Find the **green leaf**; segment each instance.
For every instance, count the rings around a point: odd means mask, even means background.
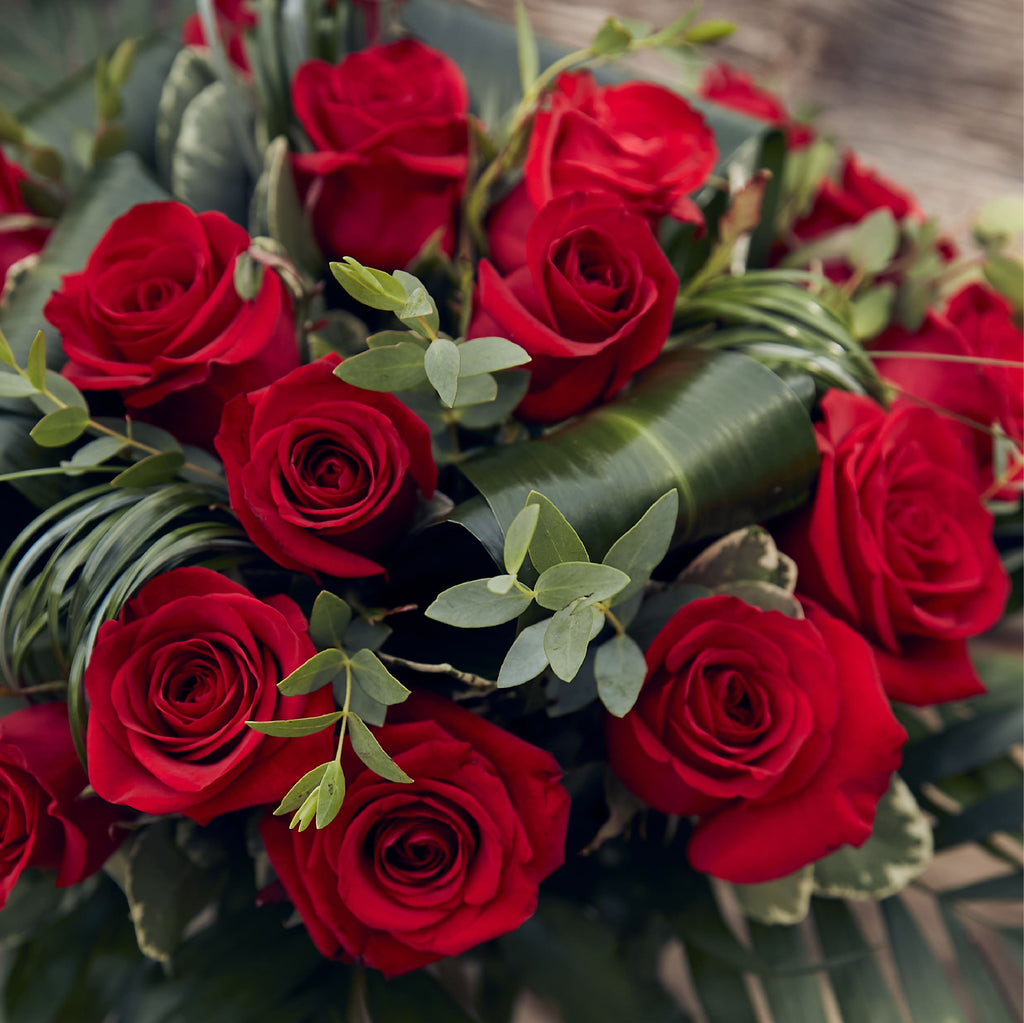
[[[60,447],[77,439],[88,426],[89,414],[78,408],[63,408],[51,413],[40,420],[30,432],[32,439],[42,447]]]
[[[19,363],[25,365],[30,344],[44,318],[41,311],[64,275],[81,270],[101,237],[114,219],[138,203],[168,199],[167,193],[152,181],[135,155],[126,153],[102,163],[89,174],[76,191],[72,200],[54,228],[39,262],[31,274],[17,284],[0,319]],[[65,358],[57,331],[49,331],[47,363],[55,367],[62,364]]]
[[[796,620],[804,617],[803,607],[794,595],[773,584],[760,581],[743,580],[725,584],[715,588],[714,593],[735,596],[750,605],[765,611],[778,611]]]
[[[951,990],[943,969],[925,940],[913,918],[897,896],[880,902],[901,983],[913,1020],[930,1020],[943,1023],[966,1023],[966,1018]]]
[[[353,750],[366,767],[387,780],[400,783],[412,783],[413,779],[400,768],[383,749],[376,738],[362,720],[356,715],[350,714],[348,719],[350,740]]]
[[[983,244],[990,243],[1006,244],[1024,232],[1024,200],[1017,196],[1004,196],[985,203],[978,211],[973,228],[975,236]]]
[[[119,438],[104,436],[90,441],[76,451],[67,464],[72,467],[100,465],[115,457],[125,449],[125,443]]]
[[[519,345],[509,340],[498,337],[477,337],[459,344],[460,360],[460,376],[464,378],[486,373],[492,373],[529,363],[531,359],[528,353]]]
[[[717,42],[733,34],[736,29],[735,23],[722,19],[711,19],[693,26],[685,32],[685,39],[688,43],[699,45]]]
[[[1020,1017],[1014,1013],[1000,995],[1000,985],[985,961],[974,938],[961,922],[957,914],[945,903],[940,903],[944,923],[953,942],[957,969],[967,986],[967,991],[976,1014],[975,1019],[988,1023],[1012,1023]]]
[[[393,346],[376,347],[344,360],[334,370],[335,375],[350,384],[367,390],[392,392],[412,389],[423,383],[427,378],[425,367],[425,353],[418,345],[405,341]]]
[[[320,789],[318,784],[309,794],[293,816],[289,824],[289,830],[297,828],[300,833],[306,830],[315,818],[318,807],[320,795]]]
[[[42,414],[47,414],[65,406],[77,407],[88,412],[88,405],[82,393],[68,380],[55,371],[47,369],[45,373],[45,387],[49,394],[43,393],[34,394],[30,398],[31,402]]]
[[[858,848],[846,846],[815,863],[813,869],[813,885],[815,894],[836,898],[864,899],[878,901],[901,890],[924,871],[932,861],[932,829],[905,783],[894,774],[888,791],[879,803],[871,836]]]
[[[629,49],[632,39],[632,32],[617,18],[609,16],[605,20],[591,42],[589,49],[594,56],[613,57],[626,53]]]
[[[407,299],[405,290],[400,283],[390,275],[382,271],[366,267],[350,256],[345,256],[342,262],[333,262],[329,264],[332,273],[348,294],[359,302],[372,308],[390,311],[398,311],[405,306]]]
[[[437,392],[443,404],[450,408],[454,405],[459,383],[460,358],[458,346],[451,340],[444,338],[436,338],[423,356],[423,364],[428,379]]]
[[[402,270],[395,270],[392,276],[404,287],[407,298],[406,303],[396,314],[400,320],[414,331],[427,338],[436,333],[439,327],[439,318],[436,305],[420,280],[412,274]]]
[[[426,617],[451,625],[463,628],[483,628],[501,624],[518,617],[532,602],[532,595],[525,595],[517,591],[505,594],[493,594],[488,588],[486,579],[479,579],[456,585],[442,592],[425,611]]]
[[[855,337],[862,341],[870,340],[883,331],[889,324],[893,311],[896,295],[896,287],[892,282],[876,283],[853,302],[852,311],[852,330]]]
[[[529,372],[519,370],[513,370],[501,373],[495,378],[497,386],[497,395],[492,401],[482,404],[460,408],[458,417],[460,425],[468,429],[479,430],[498,425],[506,420],[525,395],[529,385]],[[460,378],[460,390],[465,382],[464,378]]]
[[[159,98],[156,117],[155,142],[156,167],[160,180],[169,187],[171,179],[171,166],[174,147],[181,129],[181,122],[188,104],[205,88],[217,79],[207,52],[191,47],[184,47],[177,53],[164,81]]]
[[[1,373],[0,378],[0,397],[6,397],[17,398],[30,396],[38,392],[38,388],[29,380],[16,373]]]
[[[544,652],[555,674],[565,682],[571,682],[578,672],[586,655],[595,620],[601,616],[592,606],[581,604],[573,604],[561,609],[548,621],[543,644]]]
[[[289,790],[285,795],[278,806],[273,812],[276,817],[298,810],[314,790],[319,786],[331,762],[327,762],[312,769],[302,776]]]
[[[271,736],[287,738],[302,737],[314,734],[334,725],[343,716],[341,710],[313,717],[276,721],[260,721],[250,720],[245,723],[255,731]]]
[[[374,653],[368,649],[361,649],[351,658],[351,664],[354,683],[373,699],[387,706],[403,702],[410,695],[410,690],[391,674]]]
[[[482,374],[476,376],[459,378],[454,405],[453,407],[459,409],[473,406],[484,405],[494,401],[498,391],[496,378],[489,374]]]
[[[704,586],[712,590],[734,582],[761,581],[773,584],[790,593],[795,591],[797,580],[796,564],[789,557],[779,552],[771,535],[760,526],[751,526],[733,532],[708,546],[694,559],[680,575],[677,581],[682,584]]]
[[[350,650],[358,650],[367,649],[371,651],[378,651],[392,633],[391,627],[382,622],[371,622],[361,617],[353,620],[348,627],[345,638]]]
[[[496,594],[507,594],[512,590],[516,582],[516,576],[511,574],[505,574],[487,579],[487,587],[490,592]]]
[[[550,620],[545,619],[527,627],[518,635],[504,658],[496,681],[498,688],[508,688],[522,684],[538,676],[548,665],[548,657],[544,649],[544,638]]]
[[[333,821],[340,811],[344,798],[346,787],[346,780],[340,763],[336,760],[329,763],[318,788],[318,799],[315,819],[316,829],[324,828]]]
[[[315,601],[310,619],[310,636],[317,648],[340,648],[346,631],[352,619],[352,609],[345,600],[325,590],[320,592]]]
[[[622,717],[632,709],[641,691],[647,672],[647,667],[643,651],[629,635],[617,635],[597,648],[594,664],[594,672],[597,683],[599,697],[608,711],[617,717]]]
[[[746,916],[761,923],[771,925],[792,925],[800,922],[808,915],[813,885],[812,880],[812,868],[808,866],[788,876],[767,882],[755,884],[737,884],[733,886],[740,905]]]
[[[9,366],[16,369],[16,361],[10,345],[5,335],[0,330],[0,362]]]
[[[243,302],[253,301],[259,294],[263,279],[265,268],[263,264],[258,262],[247,251],[239,253],[236,257],[233,273],[233,285],[236,293]]]
[[[334,648],[329,648],[320,651],[277,683],[279,692],[285,696],[292,696],[308,694],[328,684],[344,668],[347,658],[341,650]]]
[[[652,573],[665,556],[669,548],[678,515],[679,498],[677,490],[671,490],[662,496],[648,509],[637,523],[617,540],[602,560],[602,564],[619,569],[630,577],[630,583],[613,598],[611,607],[622,603],[641,591]]]
[[[531,491],[543,493],[541,517],[529,554],[539,572],[563,560],[587,560],[578,551],[587,550],[599,557],[667,491],[677,488],[680,498],[676,543],[691,542],[703,536],[720,535],[796,506],[805,499],[817,473],[818,456],[809,416],[794,390],[760,364],[738,354],[679,351],[664,356],[627,394],[538,439],[492,449],[459,465],[461,470],[480,491],[501,528],[505,531]],[[564,529],[553,530],[553,519],[574,522],[572,550],[564,550]],[[503,552],[483,533],[478,536],[498,563]],[[459,523],[461,509],[457,507],[452,518]],[[551,502],[560,510],[552,515]]]
[[[589,562],[587,550],[576,532],[559,509],[544,495],[531,490],[526,497],[526,505],[537,505],[540,509],[539,520],[529,547],[531,561],[538,573],[563,562]]]
[[[1012,303],[1016,309],[1024,308],[1024,262],[1017,258],[994,253],[988,257],[982,267],[983,274],[990,285]]]
[[[526,94],[539,75],[539,56],[537,42],[530,23],[529,15],[522,0],[516,0],[515,7],[515,17],[519,79],[522,92]]]
[[[366,347],[375,348],[394,346],[401,343],[415,343],[421,351],[425,351],[428,343],[424,338],[414,332],[410,331],[384,330],[365,337]]]
[[[178,451],[166,451],[147,456],[113,478],[110,485],[115,488],[142,488],[170,481],[174,478],[185,463],[184,453]]]
[[[308,216],[297,195],[289,154],[287,138],[280,135],[269,144],[264,154],[264,166],[266,209],[266,233],[283,246],[296,266],[316,274],[322,265],[323,257],[316,243]]]
[[[524,507],[515,517],[510,524],[505,536],[504,547],[504,565],[508,573],[515,577],[523,563],[537,527],[540,513],[540,505],[532,504]]]
[[[183,939],[185,929],[190,920],[217,896],[221,879],[216,872],[200,869],[174,842],[175,821],[163,819],[147,826],[136,835],[127,857],[124,888],[140,951],[149,958],[167,964]]]
[[[45,385],[46,363],[46,345],[44,332],[40,329],[35,336],[29,350],[26,370],[28,379],[37,391],[41,391]]]
[[[895,255],[899,244],[899,228],[891,211],[884,208],[873,211],[857,224],[852,235],[848,252],[848,258],[852,266],[867,274],[879,273],[887,267]]]
[[[619,570],[606,565],[586,562],[565,562],[551,567],[542,572],[535,586],[535,599],[539,605],[551,610],[558,610],[581,598],[590,603],[609,599],[629,584],[629,576]]]

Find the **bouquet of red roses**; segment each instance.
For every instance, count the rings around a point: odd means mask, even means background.
[[[1,438],[7,552],[0,564],[0,935],[7,945],[2,1007],[10,1020],[502,1020],[543,1011],[567,1021],[805,1019],[1010,1019],[1005,956],[1021,929],[970,916],[979,901],[1003,910],[1021,895],[1019,656],[975,641],[1019,605],[1024,356],[1018,210],[1006,201],[985,208],[974,227],[980,256],[965,257],[904,191],[815,133],[737,69],[710,63],[686,93],[618,63],[656,49],[693,66],[733,26],[688,12],[664,28],[609,18],[588,46],[569,53],[536,39],[520,5],[514,30],[441,2],[199,0],[179,39],[147,34],[99,55],[88,78],[17,114],[0,107]],[[933,852],[972,848],[983,879],[933,881]],[[957,961],[941,965],[913,897],[936,907]]]

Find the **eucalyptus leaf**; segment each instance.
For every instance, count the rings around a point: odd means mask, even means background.
[[[809,912],[811,896],[814,889],[812,866],[807,866],[788,876],[771,881],[755,884],[737,884],[733,887],[742,910],[747,917],[767,925],[792,925],[801,922]]]
[[[290,161],[287,138],[279,136],[270,143],[264,155],[264,174],[266,178],[266,207],[267,233],[284,247],[295,264],[312,273],[318,272],[323,262],[323,257],[315,240],[309,218],[298,197]]]
[[[368,307],[389,311],[397,311],[405,305],[407,298],[405,290],[399,282],[385,272],[364,266],[352,257],[346,255],[341,262],[333,262],[329,264],[332,274],[350,296]]]
[[[68,407],[53,412],[41,419],[30,432],[32,439],[42,447],[60,447],[77,439],[87,428],[89,419],[88,413],[78,408]]]
[[[539,504],[532,504],[524,507],[511,522],[505,536],[504,547],[504,564],[506,571],[514,577],[518,572],[524,561],[538,524],[540,512]]]
[[[345,637],[349,650],[357,650],[367,649],[371,651],[378,651],[392,633],[391,627],[382,622],[371,622],[361,617],[353,620],[348,627]]]
[[[89,441],[75,452],[67,464],[71,467],[90,466],[102,464],[121,453],[125,448],[125,442],[119,438],[104,436]]]
[[[586,562],[565,562],[552,566],[541,573],[535,585],[535,599],[540,606],[556,611],[581,598],[590,603],[609,599],[622,590],[629,582],[629,576],[617,569],[606,565]]]
[[[427,379],[424,364],[424,351],[418,345],[404,341],[394,346],[375,347],[343,361],[334,370],[335,375],[349,384],[368,390],[393,392],[415,388]]]
[[[47,414],[65,406],[73,407],[88,411],[88,405],[83,395],[73,383],[53,370],[47,369],[44,376],[44,381],[46,393],[41,392],[30,396],[31,403],[41,412]]]
[[[608,711],[617,717],[622,717],[632,709],[639,695],[646,677],[647,667],[643,651],[630,636],[624,634],[616,636],[597,647],[594,664],[594,673],[597,683],[599,697]]]
[[[327,762],[316,767],[305,773],[289,790],[285,795],[278,806],[273,812],[276,817],[299,809],[309,796],[319,785],[331,762]]]
[[[454,405],[458,389],[460,364],[459,347],[448,338],[438,338],[431,343],[423,357],[423,364],[428,379],[437,392],[443,404],[450,408]]]
[[[599,612],[589,605],[572,604],[561,609],[548,621],[544,636],[543,649],[554,673],[565,682],[571,682],[578,672],[586,655],[595,621],[599,616]]]
[[[480,374],[491,373],[523,365],[531,361],[529,354],[519,345],[507,339],[498,337],[476,337],[460,344],[460,376],[469,377]]]
[[[483,374],[475,376],[459,378],[453,407],[459,409],[474,406],[489,404],[496,399],[498,392],[497,380],[491,374]]]
[[[340,648],[346,631],[352,619],[352,609],[345,600],[326,590],[319,593],[315,601],[310,618],[309,635],[318,649],[331,648]]]
[[[292,696],[309,694],[326,685],[345,667],[346,656],[340,649],[328,648],[320,651],[277,683],[279,692],[285,696]]]
[[[506,594],[496,594],[489,591],[487,579],[480,579],[458,584],[444,591],[432,602],[425,612],[426,617],[447,624],[463,628],[483,628],[501,624],[518,617],[533,601],[532,595],[525,595],[517,590]]]
[[[412,783],[413,779],[395,763],[383,749],[378,741],[363,721],[356,714],[350,714],[348,720],[349,736],[353,750],[366,767],[387,780],[400,783]]]
[[[318,788],[318,799],[315,819],[316,829],[323,829],[334,820],[340,811],[344,799],[346,788],[346,779],[340,763],[336,760],[329,763]]]
[[[311,717],[277,721],[262,721],[250,720],[245,723],[255,731],[272,736],[286,738],[302,737],[314,734],[334,725],[343,715],[340,710],[322,715]]]
[[[487,579],[487,587],[490,592],[496,594],[507,594],[514,587],[516,580],[516,576],[511,574],[505,574]]]
[[[513,370],[499,373],[495,378],[498,393],[493,400],[484,404],[460,407],[458,417],[460,425],[471,430],[480,430],[498,425],[505,421],[520,402],[527,392],[529,384],[529,372],[522,370]]]
[[[167,482],[173,479],[185,463],[184,453],[177,451],[166,451],[147,456],[126,469],[112,479],[110,485],[115,488],[143,488]]]
[[[867,274],[879,273],[887,267],[895,255],[899,244],[899,228],[891,211],[885,208],[874,211],[859,222],[853,232],[848,252],[849,261],[856,268]]]
[[[35,336],[29,350],[26,366],[28,379],[36,391],[41,391],[45,385],[46,362],[46,345],[44,332],[40,329]]]
[[[671,490],[659,498],[644,514],[638,522],[615,542],[602,560],[602,564],[616,568],[628,575],[630,582],[614,596],[611,606],[620,604],[642,591],[651,574],[665,556],[670,546],[678,514],[679,498],[677,490]]]
[[[986,281],[997,291],[1009,300],[1018,310],[1024,307],[1024,263],[1018,258],[1000,254],[991,254],[984,263],[982,269]]]
[[[0,397],[20,398],[29,396],[38,393],[38,388],[31,381],[16,373],[1,373],[0,378]]]
[[[373,699],[385,705],[392,705],[403,702],[409,696],[410,690],[391,674],[375,654],[370,649],[361,649],[355,653],[351,659],[352,674],[354,683]]]
[[[365,338],[366,347],[375,348],[393,346],[402,343],[412,343],[418,346],[421,350],[425,352],[428,342],[415,332],[409,331],[385,330],[370,335]]]
[[[508,688],[522,684],[538,676],[548,665],[548,657],[544,648],[544,638],[550,620],[546,619],[524,628],[515,639],[503,661],[496,681],[498,688]]]
[[[586,548],[576,532],[559,509],[544,495],[531,490],[526,499],[527,505],[537,505],[540,509],[539,518],[529,548],[531,561],[538,573],[563,562],[587,562],[589,558]]]

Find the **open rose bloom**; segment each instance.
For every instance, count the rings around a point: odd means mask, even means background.
[[[72,5],[81,37],[104,42],[88,78],[48,84],[45,103],[9,103],[30,53],[69,53],[30,4],[13,4],[8,36],[32,41],[0,78],[0,532],[0,1019],[15,1021],[493,1023],[705,1020],[709,1023],[998,1023],[1019,1017],[1022,735],[1020,628],[1024,362],[1019,225],[1012,202],[987,205],[969,230],[938,224],[880,153],[852,152],[797,112],[816,106],[797,75],[762,82],[710,49],[732,26],[681,7],[667,26],[611,17],[574,52],[533,37],[520,4],[514,28],[449,0],[204,0],[159,39],[140,26],[167,22],[173,4],[138,5],[139,42],[117,42],[121,3]],[[687,89],[655,79],[657,50],[685,61]]]

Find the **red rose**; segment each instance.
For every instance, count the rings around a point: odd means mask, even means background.
[[[4,905],[23,869],[34,867],[57,871],[57,887],[73,885],[96,872],[119,844],[125,832],[111,827],[124,813],[95,797],[79,798],[89,783],[74,748],[65,703],[47,703],[21,709],[0,718],[0,908]]]
[[[888,358],[875,361],[880,373],[904,393],[988,428],[996,422],[1019,449],[1024,443],[1024,372],[1019,368],[913,358]],[[913,333],[895,325],[875,339],[873,346],[880,350],[923,354],[930,353],[1021,362],[1024,357],[1024,335],[1013,321],[1011,304],[982,284],[972,283],[954,294],[943,313],[929,311],[921,327]],[[972,451],[983,478],[983,487],[994,489],[1001,498],[1014,499],[1020,496],[1021,466],[1005,480],[993,483],[993,437],[956,420],[949,422]]]
[[[964,640],[993,626],[1003,611],[1009,584],[992,539],[992,517],[978,500],[976,472],[966,449],[943,417],[922,407],[903,405],[887,413],[868,398],[831,390],[822,401],[823,420],[814,427],[822,464],[814,501],[789,519],[778,545],[798,562],[798,588],[863,634],[874,646],[884,687],[891,698],[920,706],[964,697],[984,691],[970,662]]]
[[[679,220],[701,224],[704,216],[688,196],[706,182],[718,156],[713,134],[700,113],[676,93],[653,83],[632,82],[617,86],[598,87],[589,72],[560,74],[544,106],[535,117],[524,167],[527,188],[531,202],[538,209],[557,196],[577,191],[613,196],[632,210],[654,220],[667,214]]]
[[[245,31],[256,27],[258,20],[255,14],[249,8],[247,0],[214,0],[214,7],[219,34],[230,62],[241,71],[249,73],[250,67],[245,50]],[[199,14],[192,14],[185,20],[182,30],[182,41],[186,46],[209,47],[202,21]]]
[[[216,572],[201,568],[179,568],[152,579],[124,606],[118,619],[101,625],[84,677],[90,708],[87,729],[88,777],[95,791],[107,799],[150,814],[181,813],[204,825],[216,816],[241,808],[278,801],[299,777],[332,756],[333,743],[328,732],[287,740],[266,736],[247,727],[246,720],[282,720],[328,713],[334,708],[329,688],[307,696],[281,697],[276,684],[315,653],[301,611],[287,596],[273,596],[264,601]]]
[[[539,883],[563,862],[570,799],[560,783],[560,770],[551,755],[436,695],[416,692],[405,704],[389,709],[389,723],[378,731],[379,740],[414,783],[401,785],[379,778],[346,750],[343,763],[348,785],[339,817],[323,830],[290,831],[285,819],[266,816],[260,828],[271,861],[322,955],[345,961],[357,960],[393,976],[461,952],[520,926],[535,910]]]
[[[910,217],[919,219],[924,216],[914,197],[893,182],[862,164],[851,151],[843,155],[839,183],[827,177],[823,180],[811,210],[793,225],[793,234],[801,240],[808,241],[835,230],[855,224],[876,210],[888,209],[897,221]]]
[[[439,234],[442,248],[450,255],[454,250],[456,218],[468,171],[468,92],[460,70],[447,56],[410,38],[348,55],[336,67],[315,59],[300,66],[292,83],[292,106],[317,151],[292,156],[299,191],[313,204],[313,221],[319,243],[329,256],[351,255],[365,263],[388,271],[408,265],[431,236]]]
[[[540,211],[528,233],[528,263],[503,279],[487,260],[480,263],[476,310],[467,337],[502,335],[521,345],[532,357],[530,390],[518,408],[524,418],[542,422],[558,421],[618,392],[635,372],[654,361],[668,337],[679,281],[645,220],[608,197],[576,194],[555,199]]]
[[[814,138],[814,133],[808,126],[794,122],[782,102],[772,93],[757,86],[750,75],[733,67],[725,62],[719,62],[707,68],[701,78],[698,89],[698,96],[753,118],[786,128],[788,148],[797,149],[805,146]]]
[[[45,243],[49,234],[49,228],[19,226],[17,218],[32,217],[32,212],[24,202],[21,191],[21,183],[27,176],[20,166],[7,160],[0,148],[0,218],[14,217],[10,227],[0,226],[0,292],[3,288],[9,268],[21,260],[38,252]]]
[[[437,483],[437,469],[432,456],[429,428],[400,401],[389,394],[366,391],[343,382],[331,372],[340,360],[334,355],[295,370],[264,389],[237,398],[226,407],[215,445],[224,463],[232,507],[252,541],[279,564],[297,571],[347,577],[375,575],[385,570],[371,559],[386,551],[409,527],[415,510],[417,489],[429,499]]]
[[[700,816],[688,851],[693,868],[736,883],[757,883],[785,876],[845,845],[861,845],[871,833],[876,807],[899,763],[906,734],[891,713],[867,644],[855,632],[811,604],[802,620],[751,607],[733,596],[712,596],[686,604],[661,630],[646,653],[648,673],[636,705],[623,719],[607,716],[608,751],[612,767],[630,790],[660,812]]]
[[[250,246],[249,234],[218,212],[195,214],[177,201],[137,205],[110,225],[81,272],[65,276],[44,309],[44,316],[62,333],[64,350],[69,360],[62,373],[84,390],[119,390],[133,417],[166,426],[181,440],[208,446],[216,430],[224,403],[234,395],[263,386],[295,366],[298,360],[290,298],[277,274],[267,271],[254,300],[239,298],[232,279],[236,258]]]

